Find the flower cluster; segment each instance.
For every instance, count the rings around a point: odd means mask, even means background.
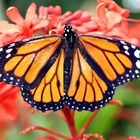
[[[70,11],[65,12],[67,13],[62,14],[62,10],[60,6],[54,6],[56,7],[51,6],[47,7],[41,6],[38,13],[36,13],[36,4],[34,3],[31,4],[26,13],[25,18],[23,18],[16,7],[11,7],[7,9],[6,13],[8,17],[13,23],[9,23],[8,21],[1,21],[0,24],[0,46],[2,46],[9,43],[38,35],[47,34],[62,34],[64,25],[67,23],[71,24],[77,33],[82,34],[91,34],[103,36],[120,38],[135,44],[139,46],[139,40],[136,38],[129,36],[128,37],[129,28],[128,21],[129,11],[120,7],[112,0],[98,0],[98,5],[96,9],[97,16],[96,17],[92,16],[92,13],[85,11],[83,11],[79,10],[73,13]]]

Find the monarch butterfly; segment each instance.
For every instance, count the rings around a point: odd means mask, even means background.
[[[48,110],[53,110],[55,111],[63,108],[64,105],[66,105],[71,109],[80,110],[86,110],[93,111],[104,106],[108,102],[111,100],[115,90],[117,86],[126,83],[126,82],[140,77],[140,49],[134,45],[128,43],[122,40],[110,39],[96,36],[86,35],[79,35],[73,30],[72,25],[66,24],[64,28],[64,32],[62,35],[58,35],[42,36],[21,41],[6,45],[0,49],[0,81],[20,87],[23,99],[27,102],[33,107],[44,112]]]

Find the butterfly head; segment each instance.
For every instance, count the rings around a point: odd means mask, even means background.
[[[71,34],[75,36],[76,36],[76,34],[73,29],[73,27],[69,24],[65,24],[64,29],[64,35],[65,37]]]
[[[65,24],[65,27],[64,28],[65,32],[69,32],[72,31],[73,33],[73,29],[71,25],[69,24]]]
[[[77,35],[74,31],[71,25],[69,24],[65,24],[63,37],[65,38],[70,46],[73,47],[75,39]]]

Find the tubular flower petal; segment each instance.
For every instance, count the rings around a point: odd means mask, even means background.
[[[17,96],[18,91],[19,93],[19,89],[16,87],[11,86],[13,85],[8,85],[4,83],[0,83],[0,116],[7,116],[8,119],[12,120],[16,119],[16,118],[18,115],[18,110],[16,102]]]
[[[32,37],[40,31],[40,29],[42,29],[46,27],[47,25],[47,21],[41,20],[36,20],[36,4],[34,3],[32,3],[27,10],[27,12],[25,18],[25,19],[22,17],[20,13],[16,7],[11,7],[7,9],[6,13],[8,17],[11,21],[15,23],[15,24],[8,23],[8,22],[4,24],[4,22],[0,22],[0,33],[3,34],[10,34],[14,36],[15,37],[12,41],[12,42],[21,40],[27,38]]]

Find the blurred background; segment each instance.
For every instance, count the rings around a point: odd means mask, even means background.
[[[108,105],[102,109],[100,111],[90,125],[86,133],[98,133],[104,136],[108,140],[121,140],[122,137],[131,136],[135,136],[140,138],[140,80],[136,80],[133,82],[131,82],[124,86],[118,87],[114,99],[118,99],[124,103],[124,107],[119,107],[115,105]],[[0,123],[0,140],[34,140],[38,136],[45,135],[46,133],[38,131],[34,131],[29,133],[25,135],[19,135],[19,132],[28,126],[37,125],[46,127],[51,128],[59,132],[69,136],[70,134],[68,129],[66,125],[54,112],[50,112],[46,114],[43,114],[39,112],[32,113],[31,109],[26,105],[25,105],[22,100],[20,95],[16,101],[18,108],[18,112],[16,117],[8,120],[4,120],[4,124]],[[95,15],[96,0],[69,0],[71,1],[63,0],[33,0],[35,1],[29,0],[0,0],[0,20],[6,19],[5,11],[9,6],[15,6],[19,9],[23,16],[25,15],[27,9],[32,2],[36,3],[38,7],[42,5],[47,6],[54,5],[52,6],[59,5],[63,8],[63,12],[68,11],[75,11],[79,9],[90,11]],[[140,19],[140,0],[115,0],[119,5],[130,10],[130,17],[136,19]],[[88,118],[91,112],[82,111],[84,112],[77,112],[75,117],[76,127],[79,132],[84,123]],[[140,25],[139,30],[140,32]]]

